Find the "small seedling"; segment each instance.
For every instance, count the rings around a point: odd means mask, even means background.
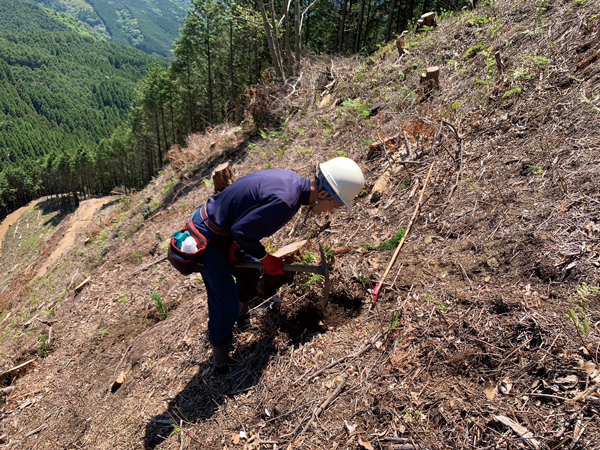
[[[362,273],[360,273],[354,277],[356,281],[360,283],[365,289],[368,289],[369,285],[369,281],[366,276]]]
[[[152,292],[150,296],[151,298],[154,302],[157,310],[162,320],[166,320],[168,313],[168,307],[163,301],[160,295],[155,291],[153,292]]]
[[[517,86],[516,86],[503,94],[503,99],[515,94],[522,92],[522,91],[521,87]]]
[[[445,312],[447,311],[447,307],[440,301],[435,300],[431,295],[427,295],[425,298],[425,301],[432,303],[438,308],[440,312]]]
[[[46,334],[42,334],[38,336],[39,345],[38,348],[38,354],[40,358],[44,358],[48,356],[47,338],[48,338]]]
[[[302,263],[306,264],[310,264],[314,263],[317,259],[315,254],[313,252],[307,251],[302,255]]]
[[[104,328],[106,329],[102,330],[100,339],[102,340],[110,331],[110,329],[108,328]]]
[[[376,246],[371,244],[364,244],[360,246],[370,250],[375,250],[379,251],[386,250],[391,250],[396,248],[405,234],[405,231],[402,227],[395,235],[394,237],[389,240],[382,243]]]
[[[311,286],[313,284],[322,282],[324,279],[324,275],[314,274],[304,283],[306,287],[307,286]]]

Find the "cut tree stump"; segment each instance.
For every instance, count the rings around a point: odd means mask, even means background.
[[[437,26],[436,17],[436,13],[434,12],[430,12],[423,14],[419,19],[423,21],[423,25],[427,26],[432,28]]]
[[[396,41],[396,44],[399,56],[401,56],[404,54],[405,50],[407,47],[407,43],[405,37],[401,36],[399,36]]]
[[[214,190],[215,194],[221,192],[235,181],[235,177],[229,162],[225,162],[216,167],[214,171],[212,176],[214,184]]]
[[[439,82],[439,67],[435,66],[426,68],[426,73],[422,73],[420,77],[420,83],[422,86],[423,91],[425,96],[429,95],[433,89],[440,87]]]
[[[418,21],[417,19],[416,30],[419,31],[423,31],[423,28],[426,26],[430,28],[434,28],[437,27],[436,17],[436,13],[434,12],[429,12],[422,15]]]

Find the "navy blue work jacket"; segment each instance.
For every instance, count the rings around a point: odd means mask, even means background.
[[[293,218],[302,205],[309,205],[311,180],[301,177],[291,170],[271,169],[256,172],[241,178],[221,192],[208,200],[206,206],[208,217],[212,222],[228,234],[244,251],[259,259],[266,257],[266,252],[259,240],[273,234],[281,228]],[[196,212],[192,219],[197,227],[201,222],[200,213]]]

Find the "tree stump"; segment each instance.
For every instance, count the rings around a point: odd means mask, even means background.
[[[437,26],[436,17],[436,13],[434,12],[430,12],[423,14],[420,18],[420,20],[422,20],[424,25],[432,28]]]
[[[402,36],[399,36],[396,41],[396,44],[398,51],[399,56],[402,56],[404,53],[404,51],[407,47],[406,39]]]
[[[439,88],[439,69],[437,66],[427,67],[426,73],[421,73],[420,80],[421,87],[425,96],[429,95],[434,88]]]
[[[229,162],[225,162],[216,167],[214,171],[212,176],[214,184],[214,190],[215,194],[221,192],[235,181],[235,177],[231,168]]]
[[[379,201],[382,195],[386,190],[393,172],[393,167],[388,167],[376,182],[371,191],[371,195],[369,201],[372,203]]]

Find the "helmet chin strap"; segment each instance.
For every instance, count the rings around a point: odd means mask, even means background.
[[[318,204],[324,200],[335,200],[339,198],[338,194],[331,196],[327,190],[323,186],[323,178],[324,178],[323,174],[319,171],[316,175],[317,187],[316,192],[319,193],[324,190],[328,193],[328,197],[321,199],[317,198],[309,207],[305,216],[303,223],[303,226],[307,220],[309,215]]]

